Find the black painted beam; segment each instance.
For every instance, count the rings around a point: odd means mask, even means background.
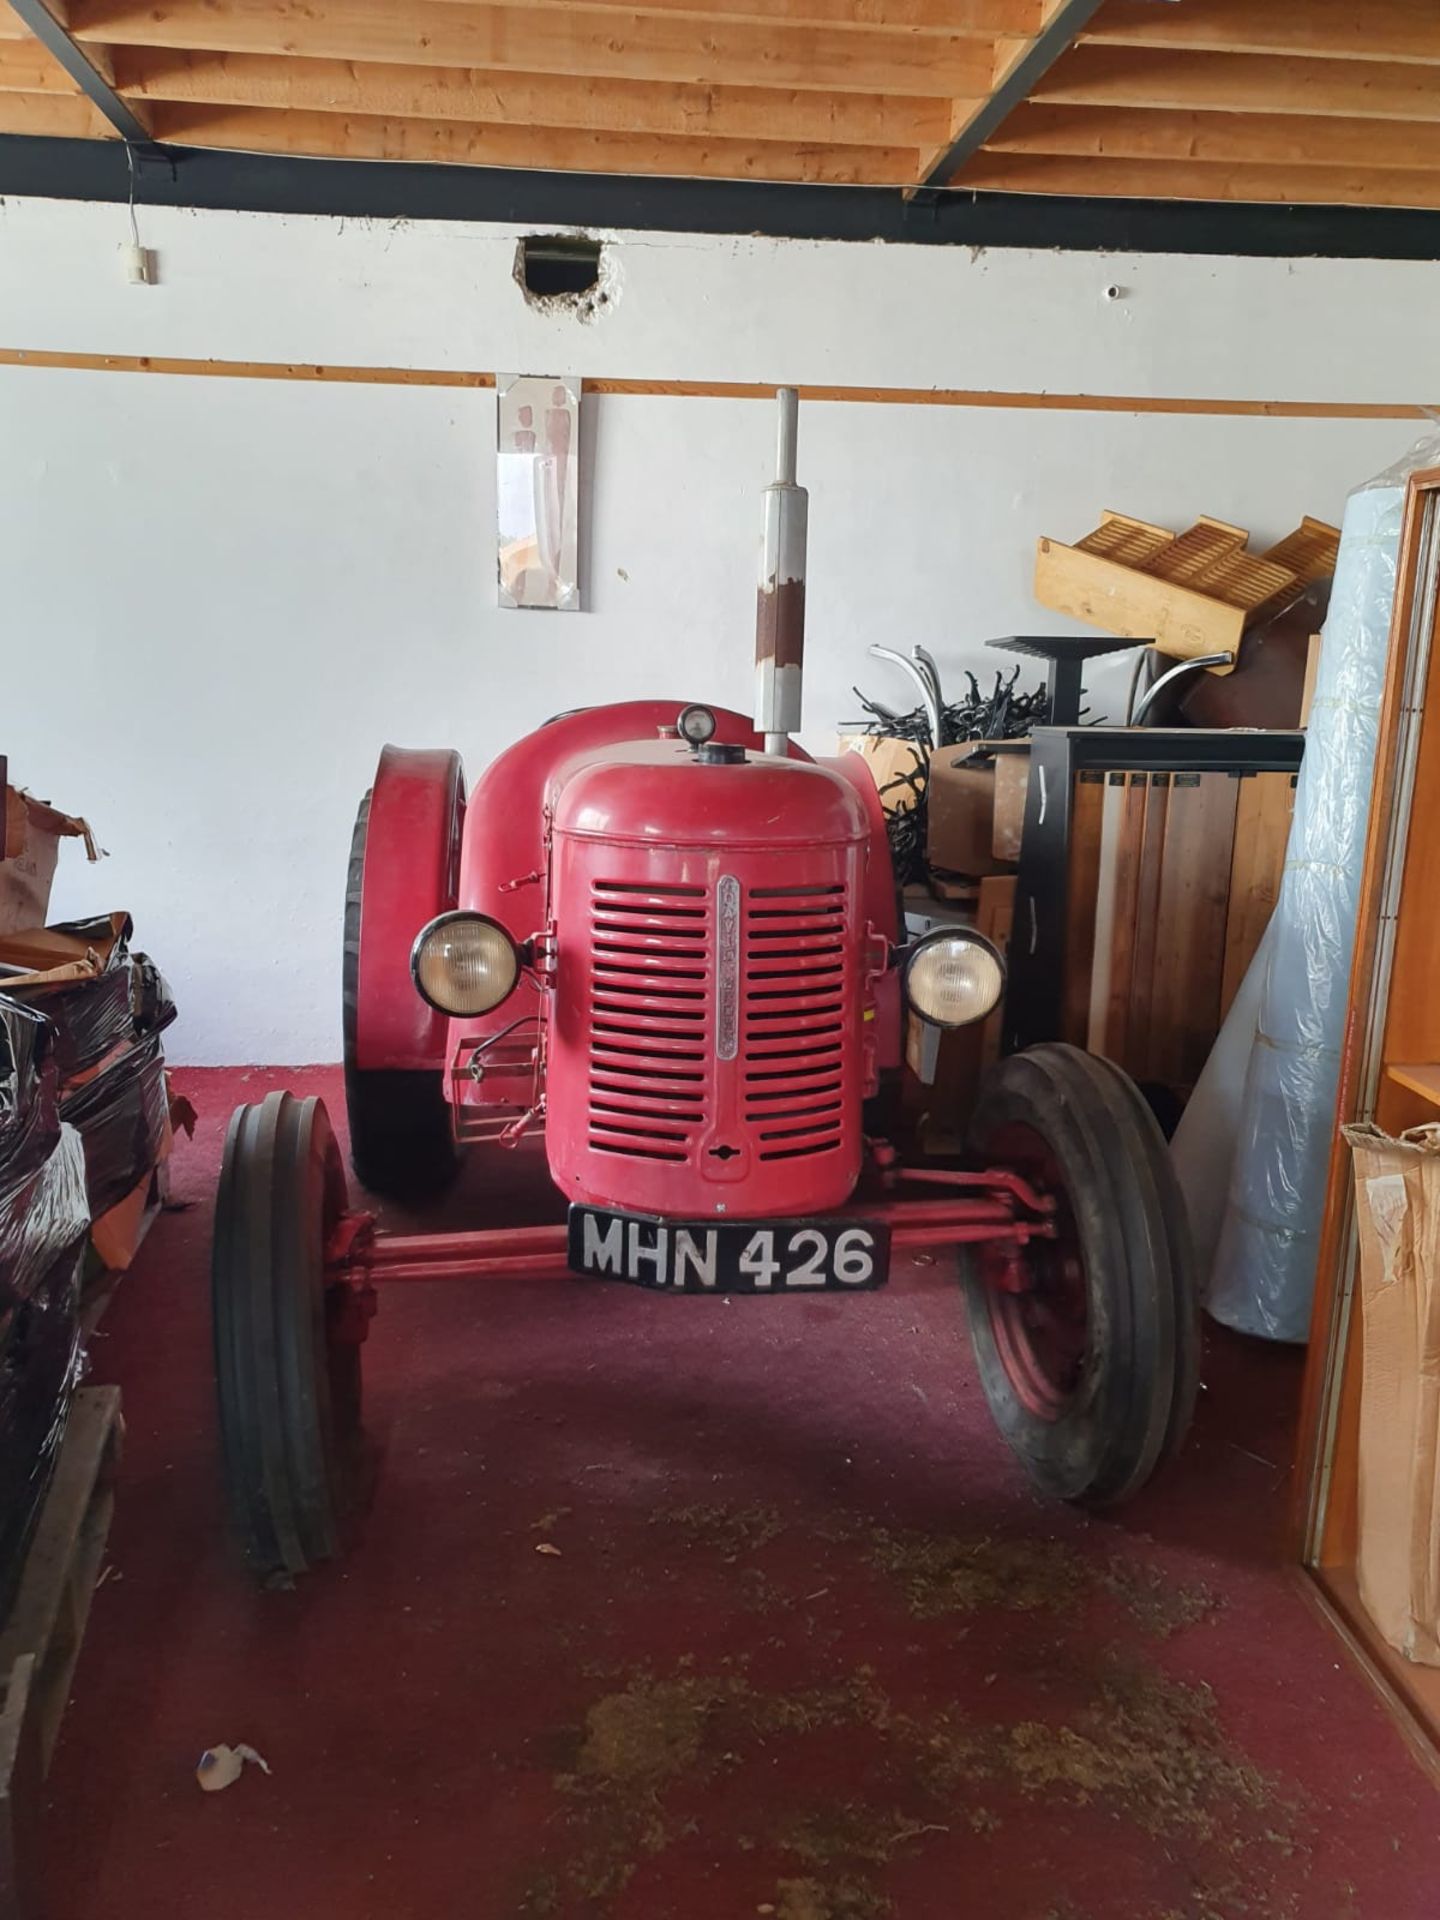
[[[66,28],[42,0],[8,0],[13,11],[59,63],[124,141],[139,144],[151,142],[149,130],[121,97],[82,47],[71,38]]]
[[[484,221],[522,229],[621,229],[923,245],[1274,257],[1440,259],[1440,211],[1070,197],[939,190],[908,198],[901,188],[870,188],[538,172],[447,164],[319,159],[166,146],[134,150],[142,205],[386,219]],[[131,194],[126,148],[116,141],[0,135],[0,195],[124,203]]]
[[[1064,0],[1001,84],[966,122],[926,176],[924,185],[934,187],[947,185],[962,166],[984,144],[1072,44],[1100,6],[1102,0]]]

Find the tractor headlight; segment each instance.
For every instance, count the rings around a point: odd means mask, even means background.
[[[446,912],[430,922],[417,937],[411,955],[411,973],[418,992],[429,1005],[449,1016],[476,1016],[490,1012],[505,1000],[520,979],[521,957],[513,939],[503,927],[487,916],[465,912]]]
[[[906,1000],[920,1018],[942,1029],[955,1029],[986,1017],[999,1002],[1004,986],[1004,966],[998,951],[982,936],[972,930],[936,930],[920,939],[911,949],[905,963],[903,979]]]

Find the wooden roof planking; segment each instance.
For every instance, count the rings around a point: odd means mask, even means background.
[[[1440,208],[1440,0],[957,0],[482,0],[44,0],[48,11],[134,120],[157,142],[282,154],[457,162],[533,170],[1160,199]],[[113,122],[12,8],[0,0],[0,133],[118,139]]]

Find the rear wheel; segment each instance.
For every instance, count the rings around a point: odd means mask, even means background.
[[[1034,1239],[1012,1259],[1007,1248],[982,1246],[961,1250],[972,1340],[983,1389],[1000,1430],[1040,1487],[1053,1496],[1092,1505],[1115,1505],[1134,1494],[1184,1438],[1195,1400],[1199,1348],[1198,1294],[1183,1201],[1157,1123],[1133,1083],[1111,1063],[1069,1046],[1053,1043],[1002,1059],[986,1079],[971,1122],[968,1147],[976,1163],[1019,1171],[1057,1199],[1054,1239]]]
[[[212,1257],[213,1330],[220,1434],[232,1522],[247,1560],[261,1577],[298,1574],[338,1553],[360,1472],[360,1341],[364,1330],[364,1302],[346,1285],[326,1287],[324,1249],[347,1204],[346,1182],[338,1145],[321,1102],[276,1091],[258,1105],[239,1107],[231,1119],[217,1196]]]
[[[343,1029],[345,1084],[351,1160],[358,1181],[373,1193],[408,1202],[422,1201],[442,1191],[456,1175],[458,1160],[441,1072],[360,1068],[356,1063],[359,952],[364,861],[371,797],[368,792],[360,803],[352,839],[345,906],[343,978]]]

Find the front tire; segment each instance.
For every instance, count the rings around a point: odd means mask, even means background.
[[[453,1181],[459,1165],[440,1071],[368,1069],[357,1066],[358,985],[364,863],[371,795],[368,791],[360,803],[351,843],[344,917],[343,1012],[344,1080],[352,1166],[359,1182],[370,1192],[406,1203],[422,1202],[439,1194]]]
[[[212,1255],[213,1332],[220,1436],[232,1524],[246,1558],[261,1579],[297,1575],[338,1554],[360,1471],[360,1361],[354,1301],[347,1286],[326,1288],[325,1247],[347,1204],[346,1183],[339,1148],[322,1103],[275,1091],[259,1105],[242,1106],[232,1115],[217,1194]]]
[[[1198,1290],[1184,1204],[1158,1125],[1132,1081],[1110,1062],[1057,1042],[1002,1059],[985,1079],[967,1141],[975,1164],[1012,1168],[1057,1197],[1056,1238],[1031,1240],[1012,1264],[998,1246],[961,1249],[972,1343],[983,1390],[1001,1432],[1041,1490],[1054,1497],[1093,1506],[1117,1505],[1135,1494],[1181,1443],[1189,1424],[1198,1380],[1199,1332]]]

